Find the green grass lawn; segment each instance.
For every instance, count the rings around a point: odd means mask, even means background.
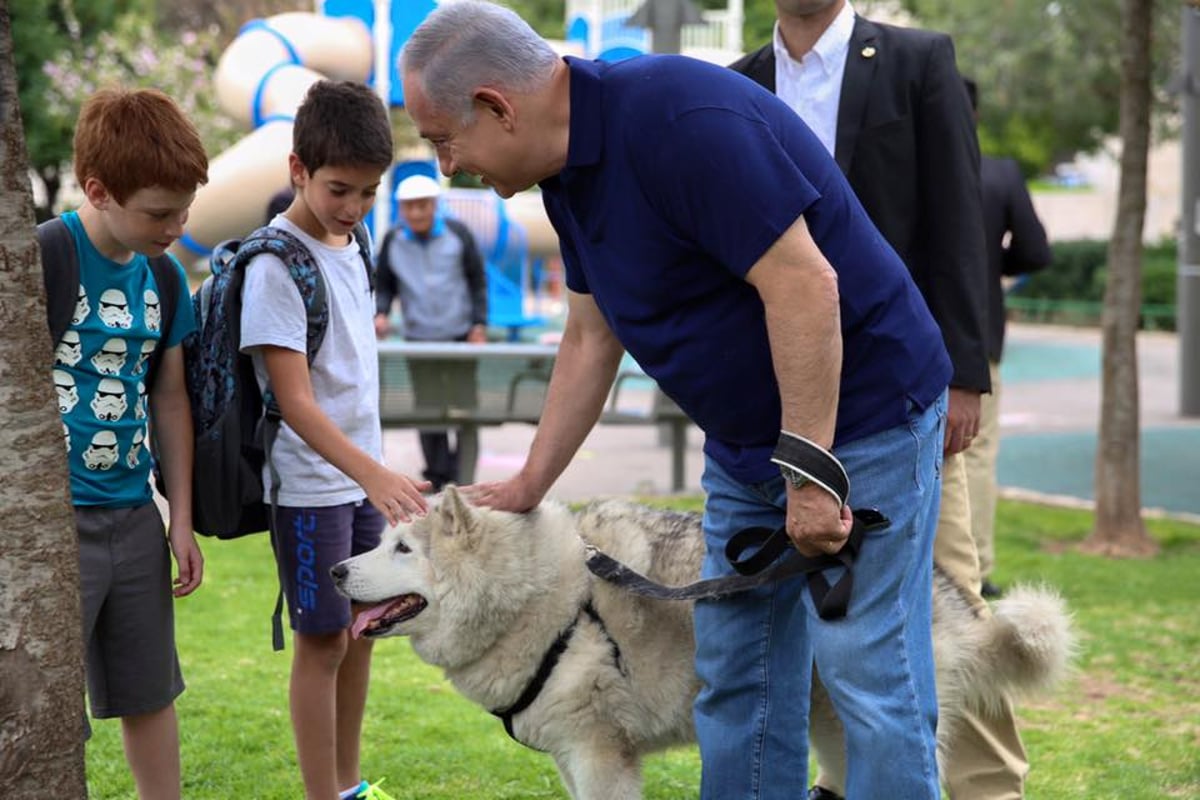
[[[1019,715],[1032,766],[1027,796],[1035,800],[1200,798],[1200,527],[1157,519],[1147,523],[1164,550],[1151,561],[1114,561],[1078,554],[1072,546],[1089,532],[1089,513],[1002,501],[997,526],[997,582],[1041,581],[1061,588],[1073,611],[1084,642],[1078,676],[1054,696],[1020,706]],[[257,536],[233,542],[205,541],[206,578],[198,593],[177,603],[179,650],[189,690],[179,699],[185,798],[279,800],[304,797],[295,762],[287,710],[289,654],[270,651],[270,616],[277,590],[267,538]],[[458,696],[437,670],[418,662],[403,638],[377,642],[363,748],[363,765],[369,779],[387,778],[383,788],[400,800],[487,800],[565,797],[550,758],[511,742],[497,719]],[[94,722],[95,734],[88,747],[88,785],[92,800],[135,797],[121,751],[119,722]],[[645,795],[651,800],[684,800],[698,795],[699,762],[693,747],[650,758],[646,766]]]

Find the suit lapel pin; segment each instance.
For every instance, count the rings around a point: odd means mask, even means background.
[[[874,57],[877,51],[875,47],[868,45],[863,48],[861,52],[862,57],[868,59]]]

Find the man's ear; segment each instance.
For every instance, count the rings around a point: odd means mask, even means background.
[[[83,189],[85,196],[91,206],[100,210],[107,210],[108,205],[116,202],[111,194],[99,179],[92,177],[86,179]]]
[[[512,104],[506,96],[498,90],[490,87],[480,87],[474,92],[473,99],[481,108],[483,112],[496,120],[507,130],[511,130],[515,122],[515,110]]]

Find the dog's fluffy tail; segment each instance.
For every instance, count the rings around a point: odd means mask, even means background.
[[[989,627],[976,656],[977,677],[966,687],[967,700],[984,712],[1000,708],[1006,697],[1035,695],[1046,692],[1058,685],[1070,673],[1078,647],[1071,616],[1061,595],[1051,587],[1020,585],[1009,589],[1003,598],[994,604],[992,617],[984,623]]]

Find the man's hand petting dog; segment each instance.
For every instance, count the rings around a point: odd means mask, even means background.
[[[513,477],[503,481],[479,483],[461,487],[462,493],[472,505],[503,511],[522,513],[530,510],[540,503],[545,493],[539,491],[519,473]]]
[[[830,492],[815,484],[809,484],[799,488],[788,486],[787,533],[797,550],[803,555],[810,558],[839,552],[849,537],[853,524],[853,517],[849,507],[841,504]]]

